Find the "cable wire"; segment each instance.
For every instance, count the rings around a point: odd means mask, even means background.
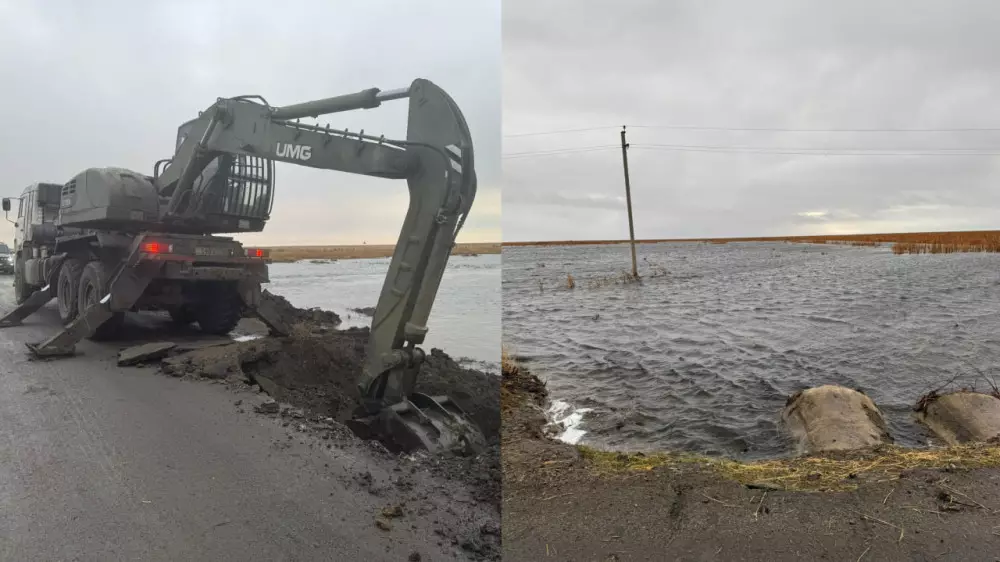
[[[839,128],[817,129],[766,127],[731,127],[688,125],[626,125],[627,128],[638,129],[689,130],[739,132],[780,132],[803,133],[957,133],[980,132],[1000,132],[1000,127],[929,128]],[[621,129],[621,125],[600,126],[507,134],[503,135],[504,138],[515,138],[573,133],[613,129]]]

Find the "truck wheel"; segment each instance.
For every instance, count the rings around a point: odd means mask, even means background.
[[[14,264],[14,301],[18,304],[23,304],[29,297],[35,293],[35,289],[34,289],[24,281],[24,262],[19,259]]]
[[[196,321],[196,319],[193,308],[189,306],[177,306],[169,309],[169,313],[173,322],[174,322],[180,325],[188,325]]]
[[[25,282],[24,275],[24,265],[22,260],[18,259],[15,263],[14,284],[15,301],[19,305],[25,302],[34,292]]]
[[[210,288],[204,292],[206,298],[195,311],[198,323],[202,332],[214,335],[226,335],[234,329],[242,317],[243,305],[241,298],[234,288],[223,285]]]
[[[83,269],[81,275],[77,298],[78,302],[78,314],[82,315],[91,306],[98,303],[107,293],[109,281],[108,270],[100,261],[91,261]],[[99,341],[112,339],[118,335],[124,323],[124,312],[114,312],[112,317],[98,327],[88,339]]]
[[[66,259],[61,266],[57,282],[57,301],[60,318],[64,325],[76,318],[79,312],[78,297],[81,275],[84,268],[84,263],[76,259]]]

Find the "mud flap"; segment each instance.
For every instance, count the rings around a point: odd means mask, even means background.
[[[471,423],[463,410],[446,396],[431,396],[420,393],[412,393],[409,398],[371,414],[368,408],[359,408],[354,419],[346,423],[356,435],[366,439],[378,439],[391,448],[405,452],[425,449],[432,454],[448,451],[463,455],[477,454],[485,448],[485,439],[477,427]]]
[[[53,298],[52,285],[46,285],[44,288],[34,293],[23,303],[2,318],[0,318],[0,328],[16,326],[21,325],[23,320],[41,308]]]

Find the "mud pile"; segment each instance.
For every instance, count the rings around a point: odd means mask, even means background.
[[[360,393],[356,386],[362,373],[369,328],[328,329],[327,312],[302,311],[293,307],[282,298],[273,296],[283,306],[285,317],[296,318],[291,336],[282,338],[266,337],[254,340],[217,345],[186,351],[164,359],[160,365],[163,372],[172,376],[215,379],[257,385],[274,400],[302,409],[313,418],[343,422],[349,420],[360,403]],[[417,382],[416,391],[432,395],[447,395],[467,413],[487,438],[488,448],[482,454],[469,457],[447,455],[427,460],[430,469],[446,478],[468,483],[477,501],[491,503],[499,509],[501,497],[500,434],[500,377],[461,366],[440,349],[432,349],[423,364]],[[281,408],[275,403],[269,406],[263,413],[278,414]]]
[[[286,324],[291,325],[304,322],[334,326],[339,325],[342,321],[339,315],[331,311],[327,311],[317,308],[301,309],[293,306],[288,300],[283,297],[264,290],[262,293],[262,299],[268,301],[280,314]]]
[[[883,416],[871,399],[861,392],[840,386],[826,385],[800,391],[788,398],[782,417],[801,454],[828,451],[864,449],[893,442]]]
[[[365,361],[365,348],[369,332],[368,327],[315,333],[300,329],[293,336],[286,338],[267,338],[191,350],[165,359],[161,364],[163,372],[171,375],[216,379],[244,379],[256,384],[275,399],[339,421],[349,420],[360,401],[360,395],[356,387]],[[447,394],[468,413],[488,439],[499,435],[499,377],[460,366],[441,350],[433,349],[422,366],[416,391],[433,395]]]

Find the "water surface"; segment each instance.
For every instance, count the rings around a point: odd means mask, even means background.
[[[958,376],[957,383],[988,388],[981,373],[1000,379],[1000,254],[893,255],[889,249],[783,243],[675,244],[637,245],[641,273],[666,272],[639,284],[616,285],[611,278],[630,267],[628,246],[514,247],[503,249],[503,337],[548,384],[554,403],[554,417],[568,419],[566,439],[611,448],[646,449],[676,448],[744,458],[780,455],[790,451],[779,422],[787,396],[800,388],[829,383],[860,389],[872,397],[886,416],[898,444],[914,446],[926,444],[928,435],[912,420],[911,406],[923,392]],[[576,289],[566,289],[567,274],[574,275]]]
[[[481,367],[496,370],[499,363],[501,334],[500,327],[500,254],[471,256],[454,256],[450,258],[428,322],[429,332],[423,347],[427,351],[435,347],[443,349],[453,357],[471,359]],[[352,309],[376,306],[390,258],[341,260],[328,263],[297,262],[271,264],[270,269],[270,282],[265,288],[288,299],[293,305],[304,308],[318,307],[338,313],[344,320],[344,326],[370,326],[372,317],[356,312]]]

